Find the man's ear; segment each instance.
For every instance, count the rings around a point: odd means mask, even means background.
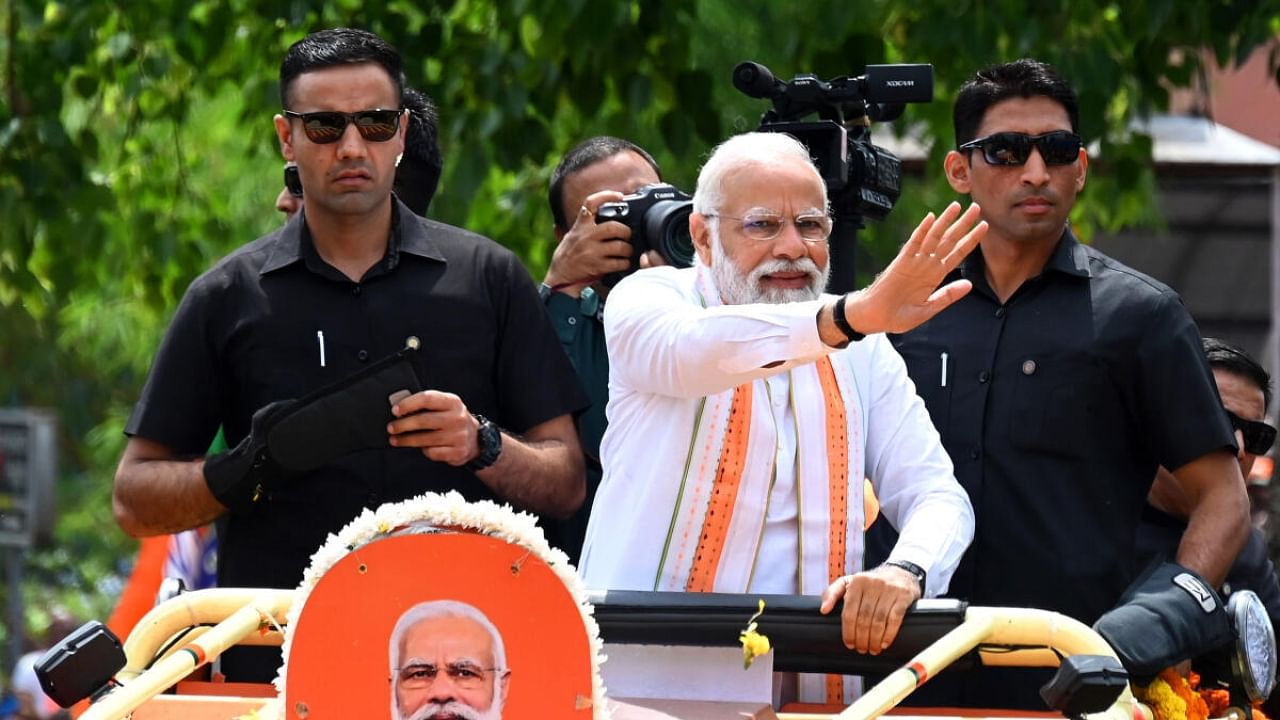
[[[957,192],[963,194],[969,194],[971,189],[970,170],[970,156],[957,151],[953,150],[948,152],[944,159],[944,172],[951,187]]]
[[[709,219],[698,213],[692,213],[689,218],[691,238],[698,256],[704,265],[710,268],[712,259]]]
[[[1077,193],[1083,191],[1085,185],[1087,173],[1088,161],[1087,151],[1082,147],[1079,152],[1078,175],[1075,182],[1075,188]]]
[[[508,669],[501,677],[500,684],[499,694],[501,698],[502,706],[506,708],[509,690],[510,672]]]
[[[281,154],[286,161],[295,161],[294,151],[292,143],[291,126],[287,118],[282,115],[276,114],[273,119],[275,130],[280,144]]]

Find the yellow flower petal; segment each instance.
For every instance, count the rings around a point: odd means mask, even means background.
[[[764,611],[765,604],[762,598],[759,602],[759,609],[749,620],[748,626],[740,635],[740,641],[743,645],[744,659],[744,669],[748,669],[756,657],[766,654],[771,651],[771,645],[769,639],[757,630],[758,625],[756,621]]]

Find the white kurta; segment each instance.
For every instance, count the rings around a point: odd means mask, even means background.
[[[829,478],[825,431],[825,400],[811,367],[829,354],[847,416],[847,530],[843,574],[863,569],[863,477],[870,477],[883,513],[902,531],[890,559],[910,561],[928,571],[926,596],[943,593],[974,531],[973,511],[899,355],[883,335],[871,335],[841,351],[828,348],[818,337],[815,318],[823,302],[721,306],[704,268],[654,268],[627,277],[611,291],[604,318],[610,362],[609,424],[601,448],[604,476],[592,509],[580,570],[589,588],[680,591],[691,570],[691,554],[710,502],[700,467],[716,464],[722,438],[709,437],[707,417],[726,412],[736,386],[752,383],[749,440],[742,480],[736,492],[733,517],[714,578],[713,591],[819,594],[829,581],[825,555],[831,519],[826,512]]]

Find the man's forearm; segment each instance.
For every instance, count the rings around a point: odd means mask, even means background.
[[[585,498],[585,481],[583,461],[580,450],[556,439],[536,440],[517,438],[504,433],[502,451],[495,464],[477,473],[477,477],[489,487],[501,499],[520,509],[561,518],[569,516],[582,505]]]
[[[214,520],[226,510],[211,494],[203,476],[204,460],[129,460],[125,459],[117,471],[113,492],[113,509],[117,522],[125,532],[134,537],[141,537],[172,533],[202,526]]]
[[[1222,483],[1211,491],[1207,491],[1192,513],[1178,548],[1177,559],[1180,564],[1195,571],[1217,588],[1224,580],[1247,537],[1249,526],[1248,498],[1242,487]]]

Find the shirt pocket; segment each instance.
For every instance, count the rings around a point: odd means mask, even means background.
[[[1088,441],[1093,416],[1097,409],[1098,394],[1106,385],[1106,369],[1093,357],[1083,354],[1058,354],[1048,356],[1030,355],[1020,358],[1004,370],[1011,378],[1012,393],[1009,432],[1012,446],[1023,450],[1069,458],[1087,457],[1093,444]]]
[[[340,376],[340,370],[335,367],[343,350],[331,339],[321,340],[314,332],[306,334],[295,332],[262,339],[247,352],[247,366],[240,368],[243,383],[257,407],[276,400],[299,398],[308,392]]]
[[[923,342],[905,343],[898,349],[905,362],[909,376],[914,383],[916,392],[924,401],[935,428],[941,433],[945,431],[949,417],[955,376],[955,355],[947,345]]]

